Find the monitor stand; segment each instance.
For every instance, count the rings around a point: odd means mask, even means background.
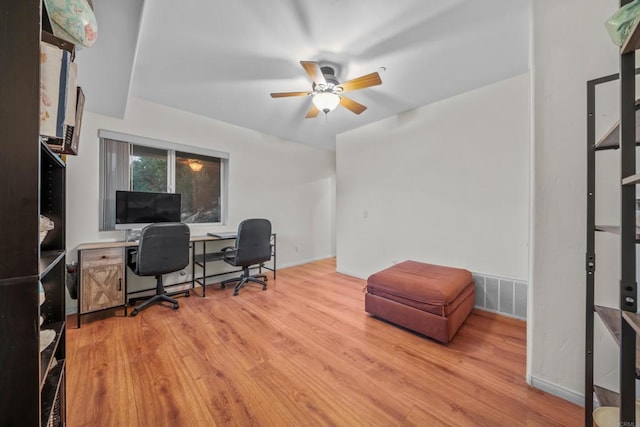
[[[130,242],[135,241],[139,241],[141,230],[139,229],[126,229],[125,232],[125,241]]]

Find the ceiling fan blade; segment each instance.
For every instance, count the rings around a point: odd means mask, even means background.
[[[314,118],[319,114],[320,110],[312,103],[311,109],[309,111],[305,117],[306,118]]]
[[[352,112],[356,114],[360,114],[367,109],[367,107],[351,99],[344,96],[340,96],[340,105],[341,105],[346,108]]]
[[[311,61],[300,61],[300,63],[316,85],[326,85],[326,81],[318,63]]]
[[[365,88],[378,85],[382,83],[380,76],[377,72],[374,72],[348,81],[340,84],[339,86],[343,88],[343,92],[351,91]]]
[[[271,97],[274,98],[286,97],[301,96],[305,96],[309,94],[309,92],[282,92],[280,93],[271,93]]]

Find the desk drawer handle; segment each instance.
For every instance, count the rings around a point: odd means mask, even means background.
[[[122,278],[119,278],[119,282],[118,291],[122,291]]]
[[[102,259],[106,259],[108,257],[106,255],[102,255],[101,257]]]

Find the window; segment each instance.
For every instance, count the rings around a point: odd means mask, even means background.
[[[184,152],[176,152],[175,161],[176,179],[175,192],[181,194],[182,214],[183,222],[192,223],[216,223],[221,222],[220,196],[221,192],[221,159],[217,158],[191,154]]]
[[[148,192],[167,192],[169,187],[167,177],[168,151],[159,149],[135,145],[131,144],[129,160],[130,190]]]
[[[117,133],[101,130],[100,173],[101,230],[115,230],[115,190],[124,190],[159,192],[173,192],[181,194],[181,221],[187,223],[224,223],[226,192],[226,171],[229,155],[225,153]]]

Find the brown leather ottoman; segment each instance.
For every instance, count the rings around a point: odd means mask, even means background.
[[[411,261],[405,261],[370,276],[367,281],[367,292],[365,296],[365,310],[375,316],[435,339],[447,344],[454,336],[473,308],[475,301],[475,287],[471,273],[466,270]]]

